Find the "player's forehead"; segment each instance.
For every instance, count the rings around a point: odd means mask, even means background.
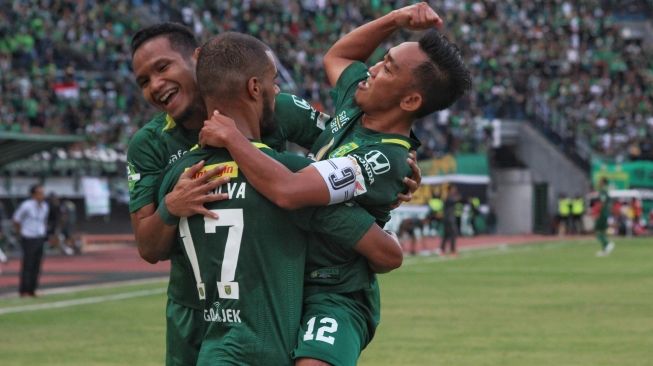
[[[276,75],[278,71],[277,68],[274,53],[270,50],[266,50],[266,54],[268,58],[269,62],[268,66],[268,70],[274,75]]]
[[[419,65],[428,59],[427,55],[421,50],[417,42],[404,42],[389,49],[388,55],[396,65],[398,67],[403,69],[404,68],[410,70]]]
[[[135,52],[132,59],[132,65],[135,73],[148,67],[153,65],[162,60],[174,60],[183,59],[183,57],[179,51],[173,48],[167,36],[161,35],[145,41]]]

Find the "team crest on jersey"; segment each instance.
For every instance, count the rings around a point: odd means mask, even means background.
[[[234,178],[238,177],[238,166],[234,160],[229,162],[222,163],[216,164],[206,165],[199,171],[193,175],[192,179],[196,179],[201,177],[209,171],[217,167],[225,166],[225,170],[216,175],[213,179],[216,179],[220,177],[227,177]],[[186,168],[184,171],[188,170],[190,168]]]
[[[354,142],[350,142],[348,143],[343,145],[334,150],[329,156],[331,158],[335,158],[344,156],[348,154],[359,147],[359,145]]]
[[[140,173],[137,173],[134,166],[131,162],[127,162],[127,167],[128,189],[130,192],[134,189],[136,182],[140,180],[141,176]]]

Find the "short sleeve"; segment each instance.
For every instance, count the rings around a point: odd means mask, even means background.
[[[285,141],[290,141],[303,147],[309,149],[313,143],[324,129],[326,124],[330,118],[330,116],[315,109],[305,100],[297,96],[291,94],[281,93],[275,98],[275,112],[274,116],[277,127],[276,131],[267,136],[263,136],[263,141],[277,151],[283,151],[285,146]]]
[[[294,223],[303,230],[318,233],[327,242],[351,249],[356,245],[375,222],[374,218],[364,209],[355,203],[350,202],[329,206],[308,208],[288,212]]]
[[[335,109],[337,111],[347,107],[349,103],[353,103],[353,98],[360,81],[367,79],[369,75],[368,68],[364,63],[356,61],[351,64],[343,71],[338,80],[335,87],[331,92],[332,97],[334,101]]]
[[[161,139],[154,135],[152,131],[148,129],[140,129],[134,136],[129,144],[127,155],[127,176],[130,196],[129,209],[132,213],[147,205],[155,202],[156,186],[159,180],[159,177],[167,165]]]
[[[400,146],[390,145],[373,145],[358,148],[348,155],[354,157],[360,166],[365,183],[365,193],[356,197],[356,201],[365,206],[370,205],[376,206],[385,205],[391,205],[395,203],[397,199],[397,194],[403,192],[407,189],[403,181],[405,177],[410,176],[412,172],[406,160],[408,154],[408,150]]]
[[[303,156],[288,152],[278,152],[268,148],[264,148],[260,150],[282,164],[292,172],[296,172],[310,165],[313,161],[310,159]]]

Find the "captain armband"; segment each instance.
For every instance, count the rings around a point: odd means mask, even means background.
[[[360,167],[357,162],[353,157],[347,156],[320,161],[310,164],[316,168],[324,180],[329,190],[330,198],[329,204],[341,203],[350,200],[358,195],[366,192],[365,183]]]

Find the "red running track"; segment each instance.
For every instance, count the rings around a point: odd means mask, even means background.
[[[39,290],[47,290],[65,287],[100,284],[111,282],[136,280],[168,276],[170,266],[169,262],[161,262],[154,265],[147,263],[139,257],[137,250],[131,240],[132,236],[123,236],[101,235],[86,238],[87,248],[81,256],[48,255],[44,258],[39,285]],[[511,245],[556,240],[560,237],[536,235],[519,235],[517,236],[491,236],[461,237],[458,241],[458,247],[463,250],[502,245]],[[20,257],[12,257],[8,263],[0,264],[0,297],[13,296],[17,293],[20,264]],[[439,238],[432,238],[437,240],[439,244]]]

